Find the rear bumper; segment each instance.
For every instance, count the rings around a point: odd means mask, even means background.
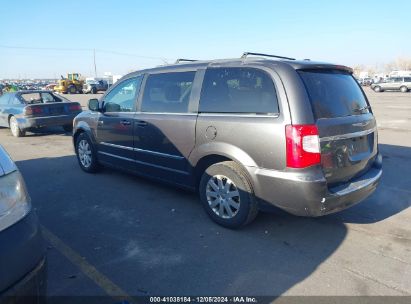
[[[328,188],[326,180],[320,167],[313,167],[306,170],[284,172],[262,169],[256,169],[248,168],[250,174],[254,180],[255,190],[255,194],[262,203],[268,203],[276,206],[294,215],[316,217],[340,211],[356,204],[362,201],[374,192],[380,180],[382,173],[381,167],[372,167],[368,172],[347,184],[333,188]]]
[[[19,124],[20,129],[25,129],[37,127],[63,126],[64,125],[72,125],[73,119],[80,113],[74,113],[72,114],[60,115],[56,116],[40,117],[35,117],[31,118],[21,117],[17,119]]]

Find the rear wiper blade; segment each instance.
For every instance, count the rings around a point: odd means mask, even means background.
[[[365,110],[372,108],[371,107],[367,105],[367,106],[362,107],[360,108],[356,108],[352,110],[356,112],[361,112]]]

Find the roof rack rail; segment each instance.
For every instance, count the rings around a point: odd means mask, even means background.
[[[176,63],[185,62],[194,62],[199,60],[188,59],[182,58],[178,58],[180,59],[177,59],[175,63],[178,64]]]
[[[283,59],[292,60],[296,60],[295,58],[280,56],[268,54],[260,53],[248,52],[244,52],[242,56],[241,55],[241,59],[246,59],[248,55],[252,55],[268,57]]]

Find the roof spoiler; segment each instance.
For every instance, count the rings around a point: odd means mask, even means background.
[[[297,60],[294,58],[289,57],[274,55],[261,53],[249,52],[244,52],[241,57],[241,59],[245,59],[250,55],[260,56],[267,57],[283,59],[290,60]]]
[[[190,59],[180,58],[176,60],[175,64],[177,64],[183,62],[194,62],[199,60]]]
[[[301,68],[298,69],[301,70],[328,70],[339,70],[347,72],[351,74],[353,74],[353,69],[347,66],[342,65],[328,64],[314,64],[316,65],[312,65]]]

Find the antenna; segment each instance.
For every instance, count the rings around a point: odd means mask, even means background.
[[[268,54],[260,53],[248,52],[244,52],[242,56],[241,55],[241,59],[246,59],[248,56],[249,55],[261,56],[268,57],[283,59],[290,60],[297,60],[294,58],[281,56]]]

